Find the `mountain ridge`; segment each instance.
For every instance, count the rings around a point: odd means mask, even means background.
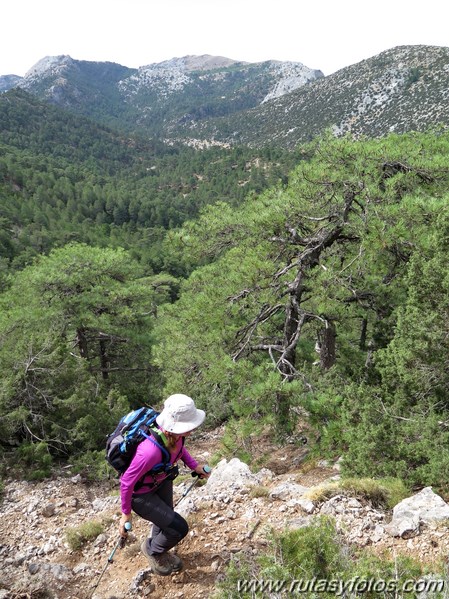
[[[133,132],[142,130],[146,134],[166,137],[167,127],[177,123],[182,132],[190,121],[227,116],[258,105],[324,76],[321,72],[307,67],[301,63],[272,61],[249,63],[232,59],[207,55],[176,58],[131,69],[115,63],[77,61],[65,55],[54,57],[46,57],[37,62],[27,73],[25,77],[11,83],[48,102],[58,105],[107,124]]]
[[[22,79],[0,77],[0,91],[19,87],[43,100],[129,133],[158,138],[170,144],[179,143],[195,147],[243,145],[258,147],[272,145],[289,149],[320,136],[327,130],[338,136],[349,134],[354,136],[381,137],[392,132],[424,131],[430,127],[449,125],[449,47],[416,45],[395,47],[327,76],[298,62],[270,61],[251,63],[205,54],[200,56],[190,55],[134,68],[125,67],[116,63],[77,61],[66,55],[41,59]]]
[[[390,133],[403,133],[411,131],[424,131],[430,127],[449,125],[449,48],[422,46],[399,46],[345,68],[313,83],[310,87],[299,89],[251,112],[241,116],[245,121],[245,128],[240,136],[233,136],[236,142],[256,146],[262,135],[271,137],[276,145],[291,147],[320,135],[327,129],[337,137],[349,134],[355,137],[381,137]],[[239,123],[234,122],[230,124],[237,130]]]

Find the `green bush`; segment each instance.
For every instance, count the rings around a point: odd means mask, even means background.
[[[73,473],[81,473],[87,480],[94,481],[99,481],[117,477],[117,473],[108,465],[105,459],[105,450],[100,450],[98,451],[87,451],[73,460]]]
[[[25,442],[20,445],[17,452],[18,458],[17,462],[25,476],[26,479],[31,480],[41,480],[50,476],[51,472],[52,460],[47,443],[43,442],[33,443],[29,442]]]
[[[337,533],[332,519],[328,517],[320,517],[309,526],[295,530],[286,531],[274,539],[276,550],[274,562],[272,555],[261,560],[264,577],[284,579],[316,578],[329,578],[336,575],[340,576],[345,568],[345,561]]]
[[[399,555],[394,558],[373,555],[368,550],[346,545],[337,531],[333,520],[328,517],[317,517],[306,527],[273,534],[266,554],[257,557],[243,554],[235,556],[229,565],[225,579],[217,585],[214,599],[261,598],[269,596],[278,597],[298,593],[305,599],[333,599],[337,596],[354,597],[362,594],[365,599],[393,599],[405,598],[412,595],[401,590],[405,581],[413,583],[430,574],[422,566],[409,557]],[[434,572],[432,577],[441,581],[446,579],[443,573]],[[435,599],[441,595],[433,594]]]

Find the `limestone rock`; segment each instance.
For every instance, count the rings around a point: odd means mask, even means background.
[[[214,468],[207,482],[206,488],[208,493],[214,493],[220,491],[231,489],[236,489],[247,486],[258,484],[258,478],[250,470],[247,464],[236,458],[232,458],[229,462],[225,459],[221,460]]]
[[[413,496],[405,499],[394,507],[392,520],[386,527],[387,532],[392,536],[407,538],[419,534],[421,524],[429,524],[449,520],[449,505],[438,495],[434,493],[431,487],[427,487]]]
[[[55,514],[56,508],[54,503],[49,503],[45,505],[44,506],[41,512],[43,516],[48,518],[49,517],[53,516]]]
[[[302,497],[309,489],[301,485],[287,481],[275,487],[270,493],[270,498],[275,499],[283,500],[285,501],[289,499]]]

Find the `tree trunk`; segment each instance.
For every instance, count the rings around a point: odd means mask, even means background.
[[[77,337],[76,339],[79,351],[81,357],[85,359],[88,359],[88,344],[86,334],[85,335],[86,332],[84,328],[80,328],[78,329],[77,330]]]
[[[367,347],[366,342],[367,344],[367,318],[362,318],[362,322],[359,345],[359,349],[363,351],[366,351]]]
[[[320,365],[322,369],[326,370],[332,367],[336,360],[336,332],[335,325],[331,322],[327,322],[325,328],[321,332],[321,338]]]
[[[101,367],[102,377],[104,380],[108,379],[109,375],[108,368],[109,370],[109,362],[106,349],[106,345],[107,343],[105,339],[100,339],[99,343],[100,353],[100,363]]]
[[[288,394],[281,391],[277,391],[276,394],[275,406],[276,420],[276,428],[280,434],[291,434],[293,431],[294,425],[291,420],[290,407],[290,402]]]

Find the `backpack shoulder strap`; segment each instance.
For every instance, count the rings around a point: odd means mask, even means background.
[[[163,465],[165,466],[169,464],[171,460],[171,455],[167,448],[167,440],[164,434],[161,430],[152,426],[148,428],[151,435],[147,437],[156,444],[161,450],[163,458]],[[184,447],[185,441],[185,437],[182,437],[182,444],[181,448],[173,462],[175,462],[179,459]]]
[[[158,431],[152,426],[148,428],[148,433],[143,435],[152,442],[161,450],[163,461],[164,466],[170,462],[170,453],[166,446],[166,441],[165,437],[162,432],[163,431]]]

